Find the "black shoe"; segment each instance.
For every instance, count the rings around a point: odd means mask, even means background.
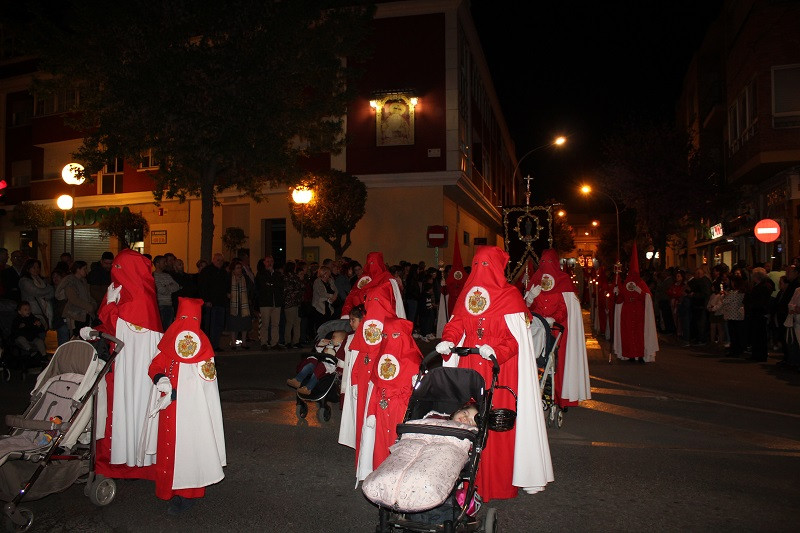
[[[167,514],[174,516],[179,515],[184,512],[189,510],[196,504],[196,499],[192,498],[185,498],[178,496],[174,496],[169,502],[167,510]]]
[[[274,349],[286,349],[286,347],[284,344],[278,343],[273,346]]]
[[[260,347],[260,349],[265,351],[269,349],[269,346],[265,344],[262,344]]]
[[[292,348],[295,349],[301,349],[304,347],[299,343],[292,345]]]

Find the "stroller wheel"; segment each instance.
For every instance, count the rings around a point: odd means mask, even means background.
[[[485,533],[495,533],[497,530],[497,512],[495,508],[489,508],[484,519],[483,530],[481,530]]]
[[[327,406],[321,406],[317,412],[317,417],[320,423],[330,421],[331,415],[331,408]]]
[[[562,428],[563,424],[564,414],[563,416],[564,411],[562,409],[558,409],[558,411],[556,415],[556,420],[555,420],[557,429],[558,428]]]
[[[22,533],[30,530],[33,524],[34,515],[32,511],[23,507],[18,507],[12,511],[9,515],[4,516],[3,523],[5,531],[12,533]],[[7,514],[9,510],[5,508],[4,510]],[[22,522],[21,524],[17,522]]]
[[[104,506],[109,504],[114,500],[116,493],[116,484],[114,480],[110,478],[106,478],[102,476],[98,475],[89,488],[88,495],[90,502],[97,506]]]
[[[296,414],[298,418],[305,419],[307,415],[308,411],[308,406],[304,403],[298,403],[296,406]]]
[[[0,376],[4,382],[9,382],[11,379],[11,372],[9,368],[5,367],[0,370]]]

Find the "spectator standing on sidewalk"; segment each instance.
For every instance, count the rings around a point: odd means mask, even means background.
[[[703,345],[708,342],[709,332],[709,325],[707,305],[712,292],[711,279],[703,268],[696,268],[694,277],[688,282],[691,303],[691,310],[693,337],[693,345]]]
[[[281,310],[284,299],[284,280],[282,274],[274,269],[274,258],[268,254],[262,261],[255,277],[255,291],[260,311],[261,320],[260,329],[260,340],[262,349],[283,347],[279,343],[279,329]]]
[[[92,264],[87,278],[90,289],[90,293],[94,301],[101,302],[106,293],[108,287],[111,283],[111,269],[114,257],[113,252],[107,251],[102,253],[100,261]]]
[[[284,267],[284,300],[283,305],[285,318],[284,339],[288,347],[297,348],[301,348],[300,340],[301,324],[299,313],[304,287],[303,282],[296,273],[296,264],[290,260]]]
[[[224,326],[225,316],[227,312],[228,302],[227,296],[230,281],[229,274],[224,268],[224,256],[220,253],[215,253],[211,262],[198,273],[198,284],[200,296],[203,300],[203,322],[205,326],[205,330],[215,352],[221,352],[220,341]]]
[[[767,361],[768,353],[768,339],[767,328],[770,298],[774,288],[764,268],[753,268],[751,276],[753,286],[746,296],[744,301],[746,317],[752,350],[752,355],[747,359],[762,362]]]
[[[172,295],[182,288],[170,274],[165,271],[167,264],[166,258],[161,255],[157,255],[153,260],[154,271],[153,276],[155,282],[157,299],[163,329],[168,328],[175,318]]]

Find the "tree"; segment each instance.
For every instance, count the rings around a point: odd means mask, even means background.
[[[641,119],[632,119],[624,123],[604,140],[604,160],[602,172],[603,186],[608,189],[610,194],[620,199],[625,206],[634,210],[639,231],[651,239],[654,247],[664,257],[668,236],[682,229],[681,221],[685,216],[702,214],[706,207],[706,200],[714,195],[716,178],[693,149],[688,134],[671,124],[654,122]],[[627,228],[622,227],[622,232],[626,233]]]
[[[290,216],[294,227],[300,231],[301,219],[303,235],[314,238],[321,238],[333,248],[337,259],[341,257],[351,244],[351,233],[357,223],[365,214],[367,191],[366,187],[357,177],[338,170],[330,170],[325,172],[309,175],[298,184],[310,188],[313,192],[312,200],[308,205],[296,204],[289,195]]]
[[[47,205],[31,202],[21,202],[14,207],[12,214],[12,220],[15,225],[29,229],[35,232],[35,239],[34,246],[35,250],[41,250],[42,256],[45,263],[45,268],[48,268],[46,249],[46,243],[41,243],[38,239],[38,229],[52,226],[54,221],[59,214],[58,210]]]
[[[229,252],[229,258],[232,258],[233,256],[240,247],[247,242],[248,238],[243,229],[239,227],[227,227],[222,237],[223,247]]]
[[[130,243],[143,239],[149,232],[149,224],[143,215],[126,210],[111,212],[99,221],[98,226],[101,237],[105,238],[112,237],[116,237],[119,241],[119,249],[130,248]]]
[[[565,221],[563,217],[553,217],[553,240],[552,247],[558,252],[559,257],[563,257],[571,252],[575,249],[575,233],[574,228]]]
[[[260,201],[265,188],[295,181],[303,156],[337,151],[344,145],[343,117],[354,92],[354,66],[366,51],[362,41],[368,35],[373,9],[366,1],[316,0],[269,1],[259,0],[173,0],[168,2],[83,0],[61,3],[62,10],[50,8],[31,26],[29,48],[42,58],[42,69],[55,77],[39,86],[39,90],[79,89],[79,97],[69,124],[87,133],[82,147],[75,156],[85,164],[87,173],[98,172],[107,161],[120,156],[136,163],[148,149],[161,166],[155,174],[154,199],[201,197],[201,257],[211,257],[214,230],[213,209],[220,192],[231,187]]]

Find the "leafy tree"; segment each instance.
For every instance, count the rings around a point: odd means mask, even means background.
[[[41,249],[44,258],[46,245],[38,241],[38,229],[52,226],[54,221],[59,214],[58,210],[50,206],[43,204],[31,202],[21,202],[14,207],[12,214],[12,220],[15,225],[29,229],[36,232],[37,239],[34,245],[37,250]]]
[[[357,177],[338,170],[330,170],[325,172],[309,175],[298,184],[309,188],[314,192],[311,202],[305,206],[295,203],[289,195],[290,216],[294,227],[300,231],[301,221],[303,234],[308,237],[321,238],[333,248],[337,259],[341,257],[351,244],[351,233],[357,223],[365,214],[367,191],[366,187]]]
[[[227,227],[222,237],[223,246],[228,252],[231,259],[233,256],[240,247],[247,242],[248,238],[243,229],[239,227]]]
[[[557,217],[553,217],[553,240],[552,247],[558,252],[559,257],[563,257],[571,252],[575,249],[575,233],[574,228],[570,225],[561,217],[555,216]]]
[[[98,226],[101,237],[105,238],[112,237],[116,237],[119,241],[119,249],[130,248],[130,243],[143,239],[149,232],[149,224],[143,215],[126,210],[111,212],[99,221]]]
[[[49,8],[29,29],[31,49],[42,58],[42,70],[56,76],[39,89],[79,88],[80,97],[69,125],[88,133],[77,157],[94,173],[115,156],[138,162],[148,148],[161,166],[155,177],[154,199],[201,197],[202,257],[211,257],[214,230],[213,209],[220,192],[231,187],[259,201],[265,188],[295,181],[303,156],[337,151],[344,145],[343,118],[355,86],[353,68],[367,48],[361,43],[368,34],[373,10],[365,1],[317,0],[268,1],[260,0],[192,0],[108,2],[104,0],[72,0]]]
[[[707,199],[713,196],[715,189],[715,176],[692,148],[688,134],[668,123],[660,123],[639,119],[632,119],[624,123],[604,140],[604,162],[602,172],[603,186],[626,206],[634,210],[639,233],[645,234],[652,240],[654,248],[664,257],[668,236],[682,229],[682,219],[687,215],[695,216],[705,214]],[[622,227],[621,233],[629,233],[629,228]]]

